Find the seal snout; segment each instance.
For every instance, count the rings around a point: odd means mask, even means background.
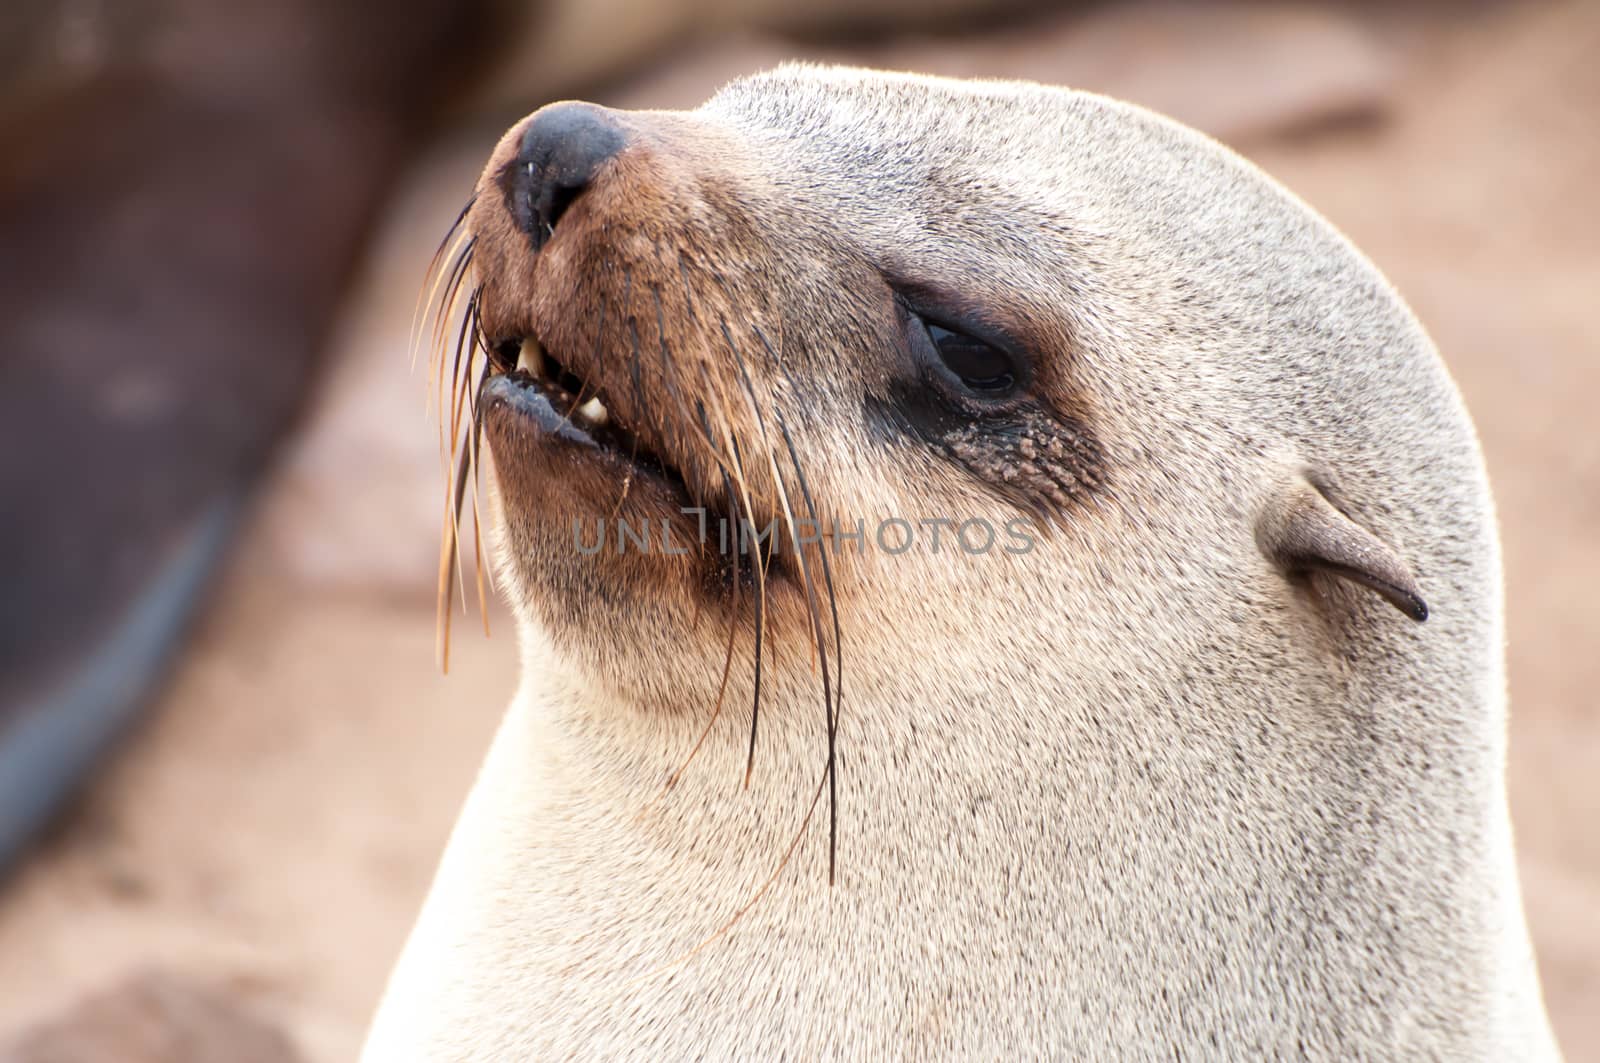
[[[622,150],[629,138],[614,111],[586,102],[566,102],[549,105],[533,115],[522,132],[518,152],[501,173],[500,182],[508,212],[521,230],[531,236],[534,250],[539,251],[552,235],[563,214],[592,182],[602,167]]]

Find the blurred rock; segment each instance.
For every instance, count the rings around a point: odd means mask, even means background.
[[[704,41],[742,33],[796,33],[812,37],[902,31],[908,28],[998,21],[1029,7],[1038,0],[812,0],[803,4],[782,0],[547,0],[525,17],[513,19],[519,0],[499,0],[506,14],[501,50],[474,99],[480,108],[513,108],[591,89],[660,58],[669,49],[691,47]]]
[[[477,43],[476,0],[9,0],[0,7],[0,315],[0,474],[11,519],[0,521],[0,555],[27,560],[12,567],[0,606],[0,871],[7,870],[93,767],[134,724],[188,629],[242,507],[317,380],[325,334],[339,307],[344,280],[366,245],[369,227],[454,63]]]
[[[741,33],[722,36],[680,51],[671,60],[645,67],[609,86],[597,90],[594,100],[607,106],[630,109],[692,109],[730,81],[795,59],[822,62],[859,62],[843,52],[831,52],[815,46],[798,45],[770,35]]]
[[[134,975],[115,987],[82,1000],[57,1017],[27,1031],[10,1044],[0,1045],[0,1063],[299,1063],[303,1058],[284,1033],[250,1014],[216,990],[170,972],[147,972]]]
[[[1307,3],[1268,4],[1241,2],[1198,5],[1145,1],[997,23],[990,29],[957,37],[904,35],[883,44],[836,47],[793,45],[772,37],[738,36],[707,42],[597,95],[603,103],[631,107],[693,107],[729,80],[796,58],[953,76],[1025,79],[1103,93],[1152,108],[1229,142],[1379,115],[1389,106],[1397,84],[1399,56],[1346,7]]]
[[[1322,4],[1225,2],[1201,4],[1146,2],[1105,6],[1083,16],[1056,17],[1033,25],[1018,25],[957,42],[928,40],[888,47],[871,57],[876,65],[966,77],[1011,77],[1072,86],[1136,102],[1227,141],[1379,113],[1389,102],[1395,83],[1395,62],[1377,39],[1345,8]]]

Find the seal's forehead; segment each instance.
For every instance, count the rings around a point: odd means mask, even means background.
[[[1105,229],[1106,177],[1089,172],[1103,168],[1113,153],[1097,150],[1094,112],[1116,106],[1101,98],[1026,82],[958,80],[848,68],[790,64],[728,85],[696,113],[730,130],[750,148],[738,179],[761,173],[765,207],[795,226],[817,218],[841,240],[888,269],[910,262],[904,273],[927,273],[934,262],[953,262],[942,250],[952,242],[983,247],[987,270],[1022,277],[1048,264],[1070,273],[1073,246]],[[1037,238],[1042,232],[1061,234],[1049,247]]]
[[[1313,217],[1265,175],[1214,141],[1151,111],[1092,93],[1023,81],[966,80],[830,66],[789,64],[731,83],[696,112],[755,145],[748,164],[765,170],[790,197],[824,196],[840,211],[863,205],[849,220],[870,228],[879,214],[941,230],[966,223],[989,232],[1003,222],[1020,231],[1043,227],[1085,236],[1114,232],[1122,252],[1141,246],[1170,264],[1193,255],[1197,265],[1214,259],[1219,250],[1281,239],[1297,245]]]
[[[875,231],[889,238],[890,246],[905,246],[909,229],[955,236],[969,226],[989,235],[1004,230],[1026,233],[1043,227],[1085,234],[1124,224],[1118,202],[1173,183],[1196,149],[1174,125],[1139,109],[1093,94],[1021,81],[975,81],[847,68],[790,64],[728,85],[696,113],[729,130],[751,147],[744,172],[762,171],[786,201],[845,219],[863,241],[872,242]]]
[[[843,67],[787,64],[772,71],[738,80],[725,87],[702,107],[704,113],[720,116],[748,133],[786,139],[803,139],[815,147],[875,145],[880,151],[900,143],[924,155],[943,144],[953,147],[971,143],[979,134],[990,147],[1003,149],[1007,140],[1024,141],[1056,128],[1082,97],[1068,90],[1024,82],[962,80]]]

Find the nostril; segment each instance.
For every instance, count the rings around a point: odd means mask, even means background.
[[[526,124],[517,156],[502,173],[501,182],[507,209],[522,231],[529,235],[536,250],[540,250],[571,205],[591,186],[599,170],[625,146],[628,137],[612,111],[592,104],[571,102],[550,105],[536,113]]]
[[[553,233],[554,228],[568,208],[586,188],[587,184],[575,186],[557,185],[551,190],[547,221],[545,220],[546,238]]]

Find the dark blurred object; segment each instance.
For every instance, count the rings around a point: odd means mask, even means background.
[[[654,61],[735,34],[790,41],[789,55],[808,53],[823,42],[867,44],[885,41],[914,30],[941,32],[952,39],[969,38],[1023,12],[1095,6],[1079,0],[730,0],[548,0],[540,6],[538,18],[507,25],[497,39],[498,60],[474,88],[473,100],[479,108],[526,112],[530,105],[575,94],[587,98]],[[686,103],[699,104],[703,95]]]
[[[241,1009],[230,995],[162,971],[132,975],[112,988],[82,1000],[59,1017],[23,1033],[14,1043],[0,1046],[0,1063],[301,1063],[303,1058],[283,1032]]]
[[[0,607],[0,868],[15,854],[135,712],[172,651],[266,457],[306,395],[345,275],[413,135],[475,44],[482,4],[443,0],[110,0],[50,3],[9,0],[0,33],[0,444],[0,551],[11,571]]]

